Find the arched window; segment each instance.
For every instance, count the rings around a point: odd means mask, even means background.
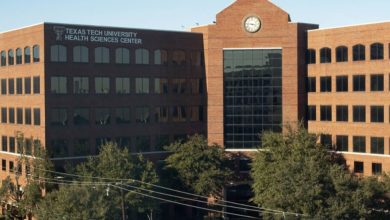
[[[30,47],[25,47],[24,50],[24,63],[26,64],[31,62],[31,54]]]
[[[19,48],[17,48],[16,51],[16,64],[22,64],[22,50]]]
[[[136,64],[149,64],[149,51],[146,49],[137,49],[136,52]]]
[[[51,61],[54,62],[66,62],[67,60],[67,48],[65,46],[61,45],[52,45],[51,48]]]
[[[116,55],[115,60],[117,64],[130,64],[130,53],[129,49],[125,48],[117,48],[115,52]]]
[[[336,48],[336,62],[347,62],[348,60],[348,48],[345,46],[340,46]]]
[[[162,65],[160,64],[167,65],[168,58],[167,53],[167,51],[165,50],[155,50],[154,53],[154,64],[160,65]]]
[[[85,46],[76,46],[74,47],[73,48],[73,62],[80,63],[88,63],[89,61],[89,51],[87,47]]]
[[[323,63],[331,63],[331,49],[329,48],[322,48],[320,51],[320,62]]]
[[[185,65],[186,63],[186,55],[184,51],[180,50],[177,50],[173,52],[173,54],[172,61],[174,65]]]
[[[39,45],[34,45],[33,48],[33,62],[39,62],[40,60],[40,50]]]
[[[1,51],[1,66],[6,66],[6,52],[5,51]]]
[[[8,52],[8,65],[14,65],[14,52],[11,48]]]
[[[383,52],[384,54],[384,48],[383,44],[379,43],[373,43],[375,44],[371,44],[370,49],[370,56],[371,60],[382,60],[384,57]]]
[[[361,44],[358,44],[353,46],[353,61],[360,61],[365,60],[365,46]]]
[[[315,64],[316,62],[316,50],[314,49],[308,49],[307,52],[307,64]]]
[[[109,49],[105,47],[98,47],[96,48],[95,49],[95,63],[109,63],[110,61]]]

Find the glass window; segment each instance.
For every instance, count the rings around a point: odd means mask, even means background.
[[[348,60],[348,48],[345,46],[340,46],[336,48],[336,62],[347,62]]]
[[[366,151],[366,138],[363,136],[354,136],[353,139],[353,152],[365,153]]]
[[[16,94],[23,94],[23,85],[22,80],[23,82],[22,78],[17,78],[16,81]]]
[[[109,49],[105,47],[98,47],[96,48],[95,49],[95,63],[109,63],[110,61]]]
[[[1,93],[2,95],[6,95],[7,93],[7,80],[5,79],[1,79]]]
[[[38,75],[37,77],[33,77],[33,90],[34,94],[39,94],[40,92],[40,78]]]
[[[115,59],[117,64],[129,64],[130,62],[130,53],[129,49],[125,48],[118,48],[114,51],[116,52],[116,56]]]
[[[136,49],[135,54],[136,52],[136,64],[149,64],[149,51],[146,49]]]
[[[95,80],[95,93],[98,94],[109,94],[110,90],[110,78],[108,77],[96,77]]]
[[[348,76],[336,76],[336,91],[339,92],[348,92]]]
[[[332,143],[332,136],[328,134],[321,134],[320,136],[320,140],[321,146],[322,144],[325,148],[330,149],[331,149],[333,144]]]
[[[89,109],[85,108],[75,108],[73,114],[73,121],[74,125],[85,125],[89,124],[90,120],[89,111]]]
[[[353,91],[365,91],[365,75],[356,75],[354,76],[353,77]]]
[[[320,111],[321,113],[320,118],[321,116],[321,121],[332,121],[332,107],[330,106],[320,106]]]
[[[353,47],[353,61],[361,61],[365,60],[365,46],[361,44],[359,44],[354,46]]]
[[[331,63],[331,49],[329,48],[322,48],[320,51],[320,63]]]
[[[25,77],[24,80],[24,93],[27,94],[31,94],[31,78],[29,77]]]
[[[366,120],[366,115],[365,106],[353,106],[353,122],[365,122]]]
[[[96,108],[95,111],[95,124],[97,125],[101,125],[101,126],[105,125],[109,125],[110,123],[111,118],[110,109],[108,108]]]
[[[84,138],[78,138],[80,139],[75,139],[73,143],[73,152],[74,156],[87,156],[91,154],[90,149],[90,143],[88,139]]]
[[[136,93],[139,94],[149,94],[149,78],[136,78]]]
[[[195,95],[202,94],[202,89],[203,91],[202,85],[203,87],[202,83],[203,83],[202,79],[191,79],[189,80],[188,81],[190,95],[191,94]]]
[[[22,64],[22,49],[21,48],[17,48],[16,51],[16,64]]]
[[[40,53],[39,49],[40,51],[39,45],[34,45],[33,48],[33,62],[39,62],[40,60]]]
[[[31,51],[30,47],[25,47],[24,50],[24,63],[27,64],[31,62]]]
[[[1,60],[0,65],[2,66],[6,66],[6,52],[5,51],[1,51]]]
[[[371,60],[382,60],[384,57],[383,52],[384,54],[384,48],[383,44],[379,43],[375,43],[370,46],[370,53],[371,57],[370,55]]]
[[[154,64],[161,65],[167,65],[168,61],[168,57],[167,52],[166,50],[155,50],[154,53]]]
[[[308,106],[307,116],[307,120],[312,121],[316,121],[316,106]]]
[[[147,152],[151,150],[151,140],[149,136],[137,136],[136,139],[135,143],[136,151],[139,152]]]
[[[384,122],[384,107],[382,106],[371,106],[371,122],[382,123]]]
[[[9,51],[8,49],[8,65],[14,65],[14,52],[11,48]]]
[[[1,123],[7,123],[7,108],[3,107],[1,109]]]
[[[139,123],[149,123],[150,121],[150,111],[149,107],[136,107],[136,122]]]
[[[76,46],[74,47],[73,48],[73,62],[80,63],[88,63],[89,61],[89,51],[88,47],[84,46]]]
[[[117,137],[115,140],[119,147],[122,149],[126,148],[130,150],[131,142],[131,138],[129,137]]]
[[[384,89],[384,75],[382,74],[374,74],[376,75],[371,75],[371,91],[383,91]]]
[[[156,142],[155,145],[155,150],[159,151],[163,151],[165,150],[164,147],[169,145],[170,144],[170,140],[169,135],[158,135],[160,136],[156,136],[155,141]]]
[[[156,107],[155,110],[155,122],[167,122],[168,120],[168,108],[166,107]]]
[[[172,113],[171,111],[172,119],[175,122],[182,122],[186,121],[186,118],[187,114],[185,106],[176,106],[172,107]]]
[[[382,164],[380,163],[372,163],[372,174],[375,175],[381,175],[382,173]]]
[[[131,117],[130,112],[130,108],[126,107],[122,107],[124,108],[116,108],[115,113],[116,119],[116,123],[119,124],[129,124],[131,122],[130,117]]]
[[[14,171],[14,162],[13,161],[9,161],[9,172],[13,173]]]
[[[7,165],[6,160],[2,159],[2,170],[5,171],[6,171],[7,167]]]
[[[67,77],[57,76],[55,77],[51,77],[51,93],[56,94],[67,94]]]
[[[374,154],[384,154],[384,138],[382,137],[371,137],[371,153]]]
[[[173,79],[172,82],[172,90],[173,94],[185,94],[187,85],[186,84],[186,80],[184,79]]]
[[[167,79],[155,78],[154,81],[154,92],[157,94],[168,94],[168,81]]]
[[[130,78],[124,77],[117,77],[116,79],[115,77],[116,89],[116,93],[119,94],[130,94]]]
[[[35,108],[33,109],[34,113],[34,125],[39,125],[41,124],[40,120],[41,121],[40,113],[40,109],[39,108]]]
[[[202,64],[202,53],[199,51],[192,51],[191,54],[191,64],[194,66],[201,66]]]
[[[354,164],[354,172],[357,173],[363,173],[364,171],[364,163],[359,161],[355,161]]]
[[[23,108],[17,108],[16,111],[16,118],[17,120],[16,119],[17,124],[23,124]]]
[[[191,122],[197,122],[201,121],[200,118],[201,115],[200,110],[201,110],[200,106],[192,106],[188,109],[190,110],[189,114],[190,112],[189,118]]]
[[[52,109],[51,110],[51,116],[50,125],[57,126],[67,126],[68,122],[67,108],[54,108]]]
[[[8,94],[12,95],[13,93],[14,95],[15,90],[14,92],[15,88],[14,88],[15,86],[14,79],[8,79]]]
[[[9,110],[9,122],[10,124],[14,124],[15,122],[15,110],[16,109],[12,108],[7,109]]]
[[[50,143],[49,151],[52,157],[56,158],[57,157],[65,157],[69,156],[68,149],[68,141],[64,139],[55,139],[50,141],[51,145]]]
[[[307,52],[307,64],[315,64],[316,62],[316,50],[314,49],[308,49]]]
[[[6,136],[2,136],[2,145],[1,150],[5,152],[9,151],[8,150],[8,137]]]
[[[336,143],[337,151],[339,151],[348,152],[348,136],[344,135],[337,135],[336,138]]]
[[[320,87],[321,92],[331,92],[332,90],[331,77],[329,76],[325,77],[320,77],[320,81],[321,85],[320,83],[321,89]]]
[[[177,50],[173,52],[172,63],[175,65],[186,65],[186,55],[185,51],[179,50]]]
[[[348,106],[336,106],[336,121],[341,122],[348,122]]]
[[[53,62],[66,62],[67,60],[67,48],[63,45],[52,45],[51,48],[51,59],[49,59]]]
[[[31,108],[26,108],[25,111],[25,124],[27,125],[31,125],[32,123],[32,113]]]
[[[316,92],[316,77],[308,77],[307,80],[307,92]]]
[[[15,153],[15,137],[9,137],[9,151],[13,153]]]
[[[89,92],[89,78],[87,77],[74,77],[73,80],[73,93],[76,94],[88,94]]]

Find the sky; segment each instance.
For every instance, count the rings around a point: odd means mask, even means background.
[[[236,0],[124,0],[4,0],[0,0],[0,32],[6,31],[43,22],[51,22],[96,25],[163,30],[187,30],[193,26],[209,24],[215,21],[215,15]],[[319,24],[322,28],[383,21],[390,21],[390,0],[385,0],[270,0],[289,13],[293,22],[299,22]]]

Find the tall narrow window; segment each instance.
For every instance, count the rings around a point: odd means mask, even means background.
[[[348,92],[348,76],[337,76],[336,79],[336,91],[339,92]]]
[[[5,51],[1,51],[0,55],[1,53],[1,57],[0,64],[2,66],[6,66],[6,52]]]
[[[375,43],[370,46],[370,56],[371,60],[382,60],[384,57],[383,52],[384,54],[384,48],[383,44],[379,43]]]
[[[74,77],[73,80],[73,93],[76,94],[88,94],[89,92],[89,78],[87,77]]]
[[[24,80],[24,90],[25,94],[31,94],[31,78],[29,77],[25,77]]]
[[[12,79],[8,79],[8,94],[13,95],[15,91],[15,82],[14,82],[15,80],[11,78]]]
[[[340,46],[336,48],[336,62],[347,62],[348,60],[348,48],[345,46]]]
[[[98,47],[96,48],[95,49],[95,63],[102,63],[106,64],[110,62],[110,60],[109,49],[105,47]]]
[[[316,77],[308,77],[307,80],[307,92],[316,92]]]
[[[34,45],[33,48],[33,62],[39,62],[40,60],[40,50],[39,45]]]
[[[365,60],[365,46],[361,44],[359,44],[354,46],[353,47],[353,61],[361,61]]]
[[[307,120],[312,121],[316,121],[316,106],[308,106],[307,113]]]
[[[115,51],[116,56],[115,59],[116,63],[119,64],[129,64],[130,62],[130,53],[129,49],[125,48],[117,48]]]
[[[7,79],[1,79],[1,93],[2,95],[6,95],[7,93]]]
[[[14,65],[14,52],[11,48],[8,52],[8,65]]]
[[[51,61],[54,62],[66,62],[67,60],[67,48],[63,45],[52,45],[51,48]]]
[[[323,63],[331,63],[331,49],[329,48],[322,48],[320,51],[320,62]]]
[[[354,76],[353,77],[353,91],[365,91],[365,75],[356,75]]]
[[[98,94],[109,94],[110,90],[110,78],[108,77],[96,77],[95,80],[95,93]]]
[[[34,125],[39,125],[41,124],[40,120],[41,122],[40,110],[39,108],[35,108],[33,109],[34,115]]]
[[[186,63],[186,55],[185,51],[181,50],[177,50],[173,52],[172,63],[175,65],[185,65]]]
[[[22,64],[22,49],[21,48],[17,48],[16,51],[16,64]]]
[[[316,62],[316,50],[314,49],[308,49],[307,52],[307,64],[315,64]]]
[[[35,94],[39,94],[40,92],[40,78],[38,75],[37,77],[33,77],[33,93]]]
[[[17,108],[16,111],[16,120],[17,118],[16,123],[19,124],[23,124],[23,108]]]
[[[27,125],[31,125],[32,123],[32,113],[31,108],[26,108],[25,111],[25,124]]]
[[[5,124],[6,122],[7,124],[8,119],[7,112],[7,108],[3,107],[1,109],[1,123]]]
[[[9,122],[10,124],[14,124],[15,122],[15,110],[16,109],[12,108],[7,109],[9,110]]]
[[[161,65],[167,65],[168,61],[168,57],[167,52],[166,50],[155,50],[154,53],[154,64]]]
[[[320,83],[321,89],[320,87],[321,92],[330,92],[332,91],[332,87],[331,78],[330,76],[325,76],[327,77],[320,77],[320,81],[321,85]]]
[[[27,64],[31,62],[31,52],[30,47],[25,47],[24,50],[24,63]]]
[[[17,78],[16,81],[16,94],[21,95],[23,92],[23,83],[22,85],[23,79],[21,78]]]
[[[136,49],[136,64],[149,64],[149,51],[146,49]]]
[[[55,77],[51,77],[51,92],[54,94],[67,94],[67,79],[66,77],[62,77],[59,76]]]
[[[88,47],[84,46],[76,46],[74,47],[73,48],[73,62],[80,63],[88,63],[89,61],[89,51]]]

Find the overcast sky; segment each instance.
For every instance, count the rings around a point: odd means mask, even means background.
[[[154,29],[173,30],[185,30],[200,23],[200,25],[212,23],[215,19],[214,15],[235,1],[232,0],[120,0],[4,0],[0,0],[0,32],[46,21],[51,22],[98,25]],[[320,24],[320,27],[330,27],[390,20],[390,0],[272,0],[272,2],[279,6],[290,14],[292,21],[297,22],[313,23]]]

